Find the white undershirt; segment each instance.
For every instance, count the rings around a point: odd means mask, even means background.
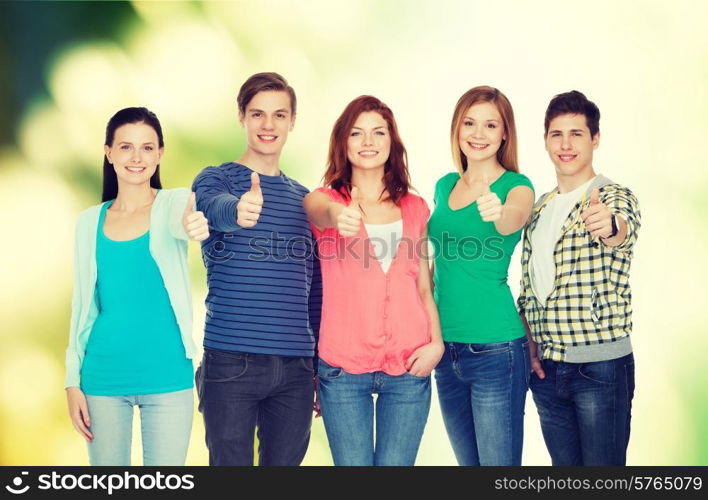
[[[594,179],[594,177],[582,185],[567,193],[557,194],[550,200],[540,214],[536,227],[531,236],[531,245],[532,251],[530,261],[532,267],[531,280],[531,285],[535,296],[544,306],[547,299],[554,287],[556,271],[555,266],[554,251],[557,243],[560,238],[563,225],[573,208],[588,188]]]
[[[400,218],[398,221],[386,224],[365,224],[365,226],[369,239],[374,251],[374,255],[380,263],[384,273],[386,273],[394,259],[400,241],[402,237],[403,227],[403,222]]]

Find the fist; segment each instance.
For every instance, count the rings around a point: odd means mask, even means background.
[[[196,202],[196,194],[192,192],[187,204],[183,215],[182,224],[190,240],[197,241],[203,241],[209,237],[208,221],[203,212],[195,210]]]
[[[599,200],[599,191],[596,187],[591,190],[590,205],[581,215],[587,231],[594,238],[607,238],[612,232],[612,219],[613,215],[606,205]]]
[[[254,227],[258,221],[264,202],[258,174],[252,171],[251,178],[251,189],[242,195],[237,205],[237,224],[245,228]]]
[[[483,221],[488,222],[492,222],[500,220],[502,216],[502,211],[503,207],[500,199],[497,194],[491,191],[489,185],[489,181],[486,175],[483,177],[484,189],[483,193],[477,200],[477,207]]]
[[[357,235],[359,231],[362,219],[362,214],[359,205],[360,199],[358,189],[357,187],[353,187],[351,191],[351,200],[348,206],[341,207],[341,209],[336,217],[336,227],[342,237],[352,237]]]

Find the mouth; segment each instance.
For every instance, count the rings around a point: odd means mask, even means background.
[[[139,174],[145,171],[146,169],[146,167],[125,167],[125,169],[132,173]]]
[[[485,149],[490,146],[488,145],[490,144],[481,144],[477,143],[467,142],[468,146],[472,149],[478,151],[480,151]]]
[[[568,162],[572,162],[577,156],[577,154],[559,154],[557,156],[561,162],[567,163]]]
[[[365,151],[361,151],[357,154],[360,156],[364,158],[372,158],[378,155],[379,152],[377,151],[372,151],[369,150]]]
[[[272,135],[257,135],[258,139],[262,142],[267,143],[272,143],[276,141],[277,137],[278,136]]]

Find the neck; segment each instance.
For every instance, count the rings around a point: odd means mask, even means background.
[[[275,176],[280,175],[279,162],[280,153],[277,154],[267,155],[260,154],[248,148],[236,162],[247,166],[251,169],[260,174],[268,176]]]
[[[365,201],[375,201],[379,200],[385,188],[383,180],[384,170],[383,164],[380,168],[363,169],[352,166],[352,185],[357,186],[361,195]]]
[[[488,180],[492,181],[499,175],[499,171],[504,169],[495,157],[482,162],[470,162],[468,159],[467,167],[462,177],[466,184],[470,185],[478,181],[482,181],[486,175]]]
[[[138,210],[147,206],[151,205],[156,195],[157,190],[150,187],[149,183],[146,183],[138,185],[126,184],[119,181],[118,194],[111,208],[117,210],[130,212]]]
[[[570,176],[557,175],[558,189],[560,194],[566,193],[574,190],[596,176],[594,171],[591,166],[587,171]]]

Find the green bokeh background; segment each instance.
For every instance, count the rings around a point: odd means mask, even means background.
[[[708,39],[703,30],[708,7],[699,0],[628,2],[509,1],[497,6],[475,1],[246,0],[231,2],[5,2],[0,5],[0,208],[4,220],[0,250],[0,465],[86,465],[86,447],[69,423],[62,383],[70,311],[73,224],[79,211],[99,201],[103,134],[106,120],[121,107],[143,105],[155,111],[162,121],[167,147],[161,171],[165,187],[188,186],[202,167],[233,159],[243,150],[244,138],[237,121],[235,95],[245,77],[259,71],[279,71],[298,91],[298,118],[282,158],[283,170],[312,189],[320,183],[331,125],[349,100],[371,92],[392,106],[408,149],[413,183],[430,204],[435,180],[452,169],[448,144],[449,119],[458,96],[470,87],[486,83],[502,89],[514,105],[520,142],[521,166],[541,194],[554,186],[554,172],[542,145],[542,117],[551,96],[577,87],[600,105],[602,139],[594,161],[596,170],[632,188],[641,201],[643,224],[633,266],[634,334],[637,380],[628,463],[638,465],[708,465],[708,400],[705,248],[707,164],[702,147],[708,134]],[[455,464],[437,407],[434,403],[419,455],[418,464]],[[197,245],[191,244],[190,259],[195,306],[195,340],[201,344],[204,312],[205,276]],[[530,397],[527,407],[524,464],[549,464]],[[305,464],[331,464],[322,422],[317,419]],[[187,464],[207,464],[201,416],[197,414]],[[518,292],[518,260],[514,258],[509,280],[514,293]],[[133,463],[140,463],[140,441],[135,433]]]

